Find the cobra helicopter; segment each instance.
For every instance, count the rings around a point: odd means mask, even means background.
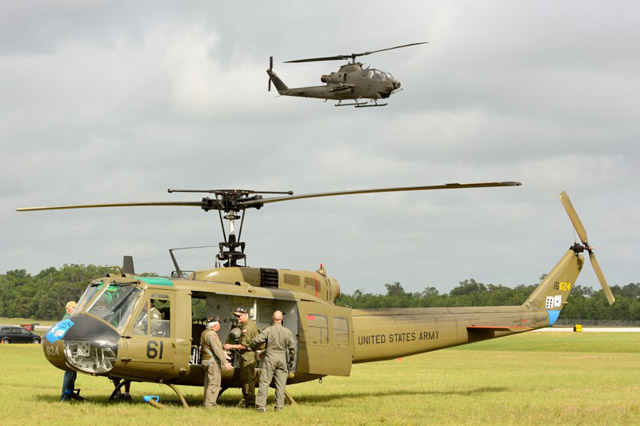
[[[43,340],[43,351],[50,363],[61,369],[121,380],[119,386],[132,381],[167,384],[187,407],[186,401],[177,385],[203,386],[204,378],[197,345],[205,322],[196,312],[222,317],[219,334],[222,341],[239,335],[230,320],[234,307],[245,306],[260,329],[269,325],[272,313],[277,309],[286,314],[284,325],[296,336],[298,356],[287,384],[301,383],[330,375],[349,376],[354,364],[392,359],[519,333],[554,325],[584,264],[583,252],[587,252],[600,283],[610,303],[615,301],[588,240],[586,231],[565,192],[559,197],[580,239],[570,247],[522,305],[502,307],[409,308],[405,309],[352,309],[335,305],[341,286],[322,266],[316,272],[246,266],[245,244],[240,239],[246,209],[259,209],[268,204],[300,199],[391,192],[520,186],[520,182],[485,182],[477,183],[375,189],[296,195],[285,193],[246,190],[169,190],[169,192],[207,193],[215,195],[198,201],[144,202],[22,208],[17,211],[144,206],[184,206],[218,211],[224,238],[216,258],[223,266],[195,271],[183,271],[170,250],[175,269],[169,277],[146,277],[135,275],[131,258],[120,273],[108,274],[89,283],[79,300],[74,314],[53,326]],[[240,387],[239,369],[222,372],[222,389]],[[161,318],[148,320],[147,314],[153,306],[162,313]],[[234,225],[241,219],[238,236]],[[229,233],[225,232],[224,221],[228,221]],[[264,193],[281,195],[264,198]]]
[[[326,85],[308,87],[290,88],[283,82],[273,70],[273,57],[270,57],[269,68],[267,72],[269,78],[267,90],[271,91],[272,81],[280,95],[287,96],[314,98],[339,101],[335,106],[374,107],[386,106],[388,103],[378,103],[378,99],[387,99],[393,94],[401,90],[401,83],[388,72],[372,68],[363,68],[363,64],[355,61],[357,57],[364,56],[374,53],[424,44],[429,42],[417,42],[378,50],[324,57],[320,57],[285,61],[285,63],[298,63],[340,60],[351,60],[346,64],[341,66],[337,72],[332,72],[327,75],[321,75],[321,81]],[[352,103],[341,103],[345,100],[352,100]],[[368,100],[363,102],[363,98]]]

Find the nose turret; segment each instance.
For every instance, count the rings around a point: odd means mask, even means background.
[[[85,315],[75,315],[58,323],[51,328],[43,341],[43,348],[45,356],[54,366],[66,370],[72,369],[92,374],[103,374],[109,372],[114,366],[117,359],[119,334],[113,328],[101,321]]]

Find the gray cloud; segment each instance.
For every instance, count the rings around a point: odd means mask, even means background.
[[[197,1],[188,8],[169,2],[79,2],[3,3],[0,13],[0,136],[4,156],[0,172],[0,271],[24,267],[31,272],[65,263],[119,264],[123,254],[133,254],[138,268],[167,274],[171,268],[166,248],[217,243],[220,235],[216,216],[192,209],[117,209],[18,214],[13,210],[21,206],[148,200],[177,200],[189,197],[166,194],[167,187],[204,188],[234,187],[305,192],[487,180],[522,180],[523,188],[382,195],[293,202],[248,212],[245,235],[251,265],[313,269],[322,261],[349,293],[357,288],[381,292],[387,282],[398,281],[414,292],[432,284],[444,291],[466,278],[509,285],[533,282],[552,267],[575,236],[555,195],[567,189],[583,219],[604,270],[613,285],[638,281],[633,265],[639,254],[639,159],[637,113],[640,96],[637,13],[635,2],[486,2],[370,2],[364,5],[324,2],[317,6],[286,2],[217,4]],[[428,45],[364,57],[367,64],[392,72],[405,87],[385,108],[360,110],[333,107],[331,103],[280,97],[266,92],[268,56],[276,56],[275,69],[290,86],[319,84],[319,76],[337,68],[340,63],[282,64],[287,59],[364,51],[428,39]],[[206,267],[212,261],[209,254],[183,254],[194,267]],[[593,285],[596,279],[588,267],[579,283]]]

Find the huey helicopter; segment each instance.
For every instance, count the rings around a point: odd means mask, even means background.
[[[238,306],[246,307],[260,329],[269,325],[272,312],[277,309],[286,314],[284,325],[296,336],[298,354],[293,372],[289,375],[288,384],[302,383],[329,375],[349,376],[353,364],[392,359],[514,334],[554,325],[584,264],[583,253],[586,249],[599,281],[610,303],[615,301],[587,238],[587,233],[565,192],[560,194],[561,201],[581,241],[573,244],[521,306],[384,309],[352,309],[334,304],[341,291],[338,281],[328,276],[323,266],[314,272],[246,266],[245,242],[240,241],[245,209],[259,209],[268,204],[300,199],[391,192],[520,186],[519,182],[507,181],[359,190],[297,195],[290,192],[273,192],[246,190],[169,190],[169,192],[207,193],[215,195],[198,201],[144,202],[21,208],[17,211],[140,206],[185,206],[218,211],[224,237],[216,257],[224,266],[195,271],[183,271],[170,250],[175,269],[169,277],[143,277],[135,274],[132,259],[126,257],[122,271],[93,280],[81,296],[74,314],[51,327],[42,343],[45,356],[57,368],[121,380],[111,397],[127,382],[140,381],[166,384],[177,394],[183,405],[188,406],[177,385],[202,386],[204,378],[198,350],[199,338],[204,328],[204,317],[217,314],[221,319],[220,340],[231,339],[238,335],[231,320],[233,309]],[[239,370],[222,371],[222,389],[240,387]],[[147,319],[147,314],[153,307],[162,313],[161,319]],[[241,218],[238,236],[234,223]],[[264,198],[262,194],[278,194],[282,196]],[[229,234],[225,233],[224,220],[229,224]]]
[[[269,76],[268,91],[271,91],[272,81],[280,95],[311,98],[317,98],[327,100],[335,100],[339,102],[334,106],[353,106],[357,108],[386,106],[388,103],[378,103],[378,99],[386,99],[400,90],[401,83],[389,73],[373,68],[364,69],[362,63],[354,61],[357,57],[379,52],[424,44],[429,42],[417,42],[388,48],[365,52],[285,61],[285,63],[297,63],[340,60],[351,60],[346,64],[341,66],[337,72],[332,72],[327,75],[321,75],[321,81],[326,85],[308,87],[290,88],[283,82],[273,70],[273,57],[270,57],[269,68],[266,72]],[[343,100],[353,100],[353,103],[342,103]],[[364,98],[372,101],[361,102]]]

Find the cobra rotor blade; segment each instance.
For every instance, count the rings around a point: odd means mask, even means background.
[[[591,251],[589,256],[591,263],[593,268],[610,305],[611,305],[616,301],[607,282],[594,254]]]
[[[393,47],[358,53],[346,54],[330,56],[322,57],[309,58],[296,60],[285,61],[285,63],[296,63],[313,62],[324,61],[343,60],[352,59],[354,62],[356,57],[369,55],[374,53],[408,47],[418,45],[425,44],[429,42],[417,42],[408,44],[396,46]]]
[[[587,232],[583,225],[574,208],[565,190],[559,196],[560,199],[574,227],[580,238],[583,245],[588,246]]]
[[[426,42],[419,42],[402,45],[393,47],[387,48],[371,51],[364,52],[359,54],[355,54],[355,56],[363,56],[367,55],[384,51],[392,50],[407,47],[424,44],[429,43],[425,41]]]
[[[284,61],[284,63],[300,63],[313,62],[326,61],[343,60],[351,58],[351,55],[334,55],[336,56],[319,57],[302,59],[294,60]]]
[[[264,204],[301,199],[348,195],[365,194],[391,192],[398,192],[413,191],[430,190],[451,189],[475,188],[490,187],[515,186],[520,186],[521,182],[509,181],[503,182],[487,182],[462,184],[458,183],[450,183],[441,185],[406,187],[385,188],[377,189],[356,190],[309,194],[296,195],[281,197],[265,198],[257,200],[242,201],[237,204],[244,206],[260,205]]]
[[[32,211],[57,210],[74,209],[97,208],[120,207],[137,207],[160,206],[176,206],[199,207],[203,207],[203,202],[199,201],[195,202],[188,202],[144,202],[122,203],[99,204],[81,205],[51,206],[33,207],[19,208],[15,210],[19,212]]]

